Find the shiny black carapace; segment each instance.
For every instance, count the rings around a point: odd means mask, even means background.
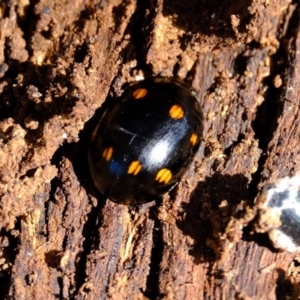
[[[203,116],[199,104],[189,89],[182,83],[174,79],[164,78],[156,78],[142,81],[128,87],[120,98],[113,102],[104,113],[92,135],[89,151],[89,162],[91,174],[94,182],[99,191],[115,202],[132,205],[137,205],[154,200],[174,186],[185,172],[189,164],[198,150],[203,130]]]

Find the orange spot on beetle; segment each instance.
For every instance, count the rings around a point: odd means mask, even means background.
[[[127,172],[129,174],[136,175],[141,171],[142,167],[142,166],[139,161],[133,161],[130,165]]]
[[[183,108],[179,105],[173,105],[170,110],[169,113],[170,117],[174,119],[179,119],[183,117],[184,116],[184,112]]]
[[[171,180],[172,176],[172,174],[170,170],[165,168],[161,169],[157,174],[155,180],[156,180],[160,183],[164,183],[166,184]]]
[[[133,96],[136,100],[144,98],[147,95],[148,91],[148,90],[144,88],[140,88],[138,89],[133,92]]]
[[[198,138],[198,137],[196,133],[193,133],[190,138],[190,141],[193,146],[195,146],[196,142],[197,144]]]
[[[109,161],[112,157],[113,152],[113,148],[111,147],[107,147],[109,148],[105,148],[102,154],[102,157],[107,161]]]

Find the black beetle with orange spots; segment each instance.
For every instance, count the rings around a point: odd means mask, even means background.
[[[137,205],[152,201],[170,190],[179,181],[198,150],[203,131],[203,115],[196,99],[188,88],[182,83],[174,79],[164,78],[155,78],[138,82],[128,87],[120,98],[108,107],[92,135],[89,151],[89,164],[92,177],[95,184],[99,191],[115,202],[132,205]]]

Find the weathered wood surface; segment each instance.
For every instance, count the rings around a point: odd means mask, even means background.
[[[300,170],[299,124],[300,32],[300,5],[287,0],[222,1],[143,1],[137,0],[77,1],[44,0],[31,2],[14,0],[0,2],[0,277],[0,299],[296,299],[300,298],[299,279],[299,256],[274,250],[265,235],[252,235],[251,215],[244,212],[245,205],[252,206],[263,184]],[[98,109],[108,97],[121,93],[123,84],[134,80],[136,75],[153,76],[177,76],[192,83],[205,115],[204,138],[198,156],[177,188],[158,202],[136,207],[128,207],[103,199],[94,188],[90,178],[86,158],[89,135],[99,116]]]

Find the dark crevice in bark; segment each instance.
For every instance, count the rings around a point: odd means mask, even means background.
[[[155,207],[154,205],[150,210],[149,217],[154,220],[153,241],[153,246],[151,254],[151,262],[149,266],[150,268],[149,273],[147,279],[146,290],[143,295],[150,299],[159,299],[159,277],[160,265],[162,260],[164,245],[162,227],[161,221],[158,218],[158,208],[162,201],[161,198],[157,200]]]
[[[17,17],[17,21],[19,28],[21,28],[24,34],[24,38],[26,42],[26,46],[25,47],[29,54],[29,56],[32,56],[32,52],[31,45],[32,34],[34,31],[36,27],[37,21],[38,23],[39,17],[34,13],[35,5],[40,1],[36,0],[30,0],[31,4],[27,6],[26,11],[24,17],[20,17],[20,16]]]
[[[78,253],[78,262],[76,266],[76,277],[75,281],[76,283],[75,290],[73,295],[74,297],[79,294],[79,290],[85,282],[87,276],[86,272],[87,266],[86,267],[87,261],[87,257],[92,251],[95,245],[99,244],[100,240],[99,231],[100,226],[101,228],[101,224],[102,218],[101,213],[103,206],[104,201],[98,201],[98,205],[92,209],[90,213],[87,216],[88,218],[83,228],[83,237],[84,241],[82,246],[83,250],[81,253]]]
[[[8,264],[8,268],[4,268],[5,264],[1,265],[0,276],[1,283],[0,288],[0,300],[10,299],[8,297],[9,289],[11,288],[13,280],[12,279],[12,267],[14,264],[18,251],[19,238],[11,234],[11,232],[4,229],[0,230],[0,246],[1,252],[3,252],[1,256],[5,259]],[[16,232],[20,230],[20,219],[18,219],[15,225],[14,229]]]
[[[287,273],[282,269],[278,268],[279,269],[276,269],[277,274],[276,287],[276,300],[295,299],[299,299],[300,293],[299,284],[290,279]]]
[[[253,174],[252,181],[249,186],[249,191],[252,198],[253,198],[257,195],[258,191],[257,187],[263,176],[262,172],[268,156],[267,156],[266,151],[276,129],[278,119],[281,115],[283,111],[284,100],[287,87],[286,84],[287,80],[285,80],[293,75],[293,70],[288,66],[294,66],[295,56],[295,46],[293,38],[296,35],[294,30],[299,30],[299,24],[300,20],[299,15],[299,6],[293,13],[290,19],[286,21],[288,25],[285,32],[285,22],[281,23],[281,28],[278,29],[279,35],[280,46],[275,54],[271,56],[271,65],[270,76],[267,77],[264,82],[268,89],[265,95],[265,100],[259,108],[258,108],[255,120],[251,123],[255,132],[255,136],[259,141],[259,146],[262,150],[263,155],[261,157],[258,162],[259,166],[256,173]],[[273,82],[274,77],[279,74],[283,80],[282,86],[278,88],[275,87]],[[292,42],[287,42],[292,38]],[[280,37],[281,32],[284,36]]]
[[[145,77],[150,77],[154,74],[152,74],[151,66],[147,65],[146,60],[146,55],[148,48],[149,43],[150,35],[153,25],[153,17],[155,13],[155,7],[157,7],[157,1],[153,0],[137,0],[137,5],[136,10],[133,14],[126,30],[125,31],[124,35],[129,34],[131,38],[129,44],[123,51],[120,56],[124,58],[124,63],[136,59],[137,63],[136,69],[144,71]]]

